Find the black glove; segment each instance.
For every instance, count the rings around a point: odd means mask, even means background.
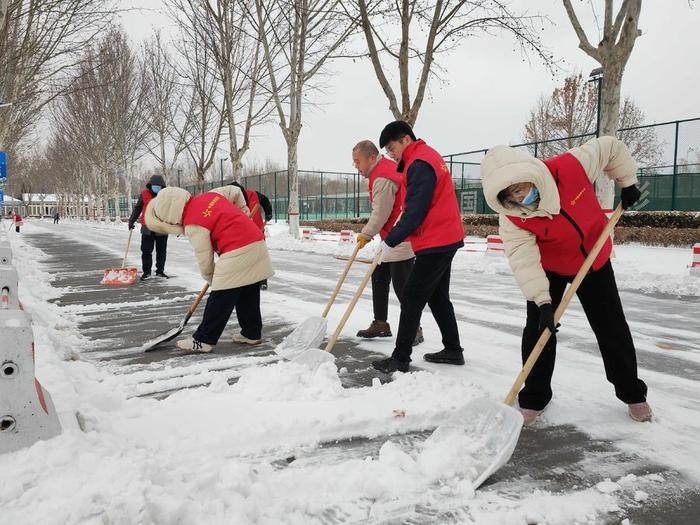
[[[641,196],[641,193],[635,184],[621,189],[621,198],[622,208],[626,210],[637,202]]]
[[[128,225],[129,230],[133,230],[135,228],[135,224],[133,222],[129,222]]]
[[[557,334],[558,323],[555,327],[554,318],[554,309],[551,303],[546,303],[539,306],[540,313],[539,316],[539,328],[540,332],[543,332],[545,328],[549,328],[550,332],[553,334]]]

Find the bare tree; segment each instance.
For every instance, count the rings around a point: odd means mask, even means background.
[[[105,26],[113,15],[113,0],[3,0],[0,6],[4,18],[0,26],[0,102],[11,105],[0,108],[0,149],[14,151],[23,140],[28,137],[39,120],[44,107],[63,92],[66,73],[75,67],[80,58],[80,53]]]
[[[170,54],[165,48],[162,37],[160,32],[156,32],[144,46],[143,55],[145,81],[148,88],[144,101],[145,116],[148,129],[143,145],[149,153],[156,161],[159,167],[160,174],[167,180],[180,155],[185,149],[183,138],[187,133],[181,134],[176,132],[176,122],[181,121],[180,127],[184,129],[187,123],[183,122],[182,104],[183,100],[183,86],[178,82],[177,73]]]
[[[188,155],[194,165],[196,173],[196,184],[202,189],[206,172],[211,168],[219,145],[225,118],[219,89],[220,83],[212,66],[213,58],[209,49],[196,35],[190,35],[183,26],[180,38],[176,46],[180,57],[179,75],[183,80],[185,92],[183,99],[183,108],[184,116],[176,129]]]
[[[249,150],[252,128],[269,117],[273,108],[269,87],[259,88],[266,82],[267,70],[262,62],[261,51],[262,42],[257,32],[250,27],[249,18],[245,16],[249,0],[170,0],[175,16],[179,21],[181,27],[186,28],[192,38],[197,38],[206,45],[215,65],[223,96],[223,109],[228,136],[229,158],[235,179],[240,180],[244,154]]]
[[[347,17],[341,0],[255,0],[254,13],[250,13],[251,22],[262,41],[264,58],[279,124],[287,146],[287,169],[290,181],[289,224],[291,233],[295,238],[299,238],[299,186],[297,149],[302,126],[302,109],[307,100],[307,92],[315,87],[313,81],[322,71],[328,60],[339,54],[354,29],[354,23]]]
[[[439,56],[456,48],[468,37],[480,34],[511,34],[524,53],[534,52],[548,65],[552,66],[552,55],[543,47],[538,31],[545,17],[524,13],[514,13],[504,1],[476,0],[356,0],[357,14],[349,12],[362,29],[367,45],[367,55],[370,59],[377,79],[389,103],[389,108],[395,119],[407,121],[411,125],[415,124],[431,77],[437,74],[440,65],[435,61]],[[399,98],[389,78],[394,69],[398,68]],[[411,77],[416,77],[415,96],[411,96]],[[410,69],[411,64],[416,62],[419,72],[412,75]]]
[[[570,0],[562,0],[567,14],[579,40],[579,47],[602,66],[602,91],[600,135],[615,135],[619,127],[620,119],[621,86],[624,70],[633,49],[637,37],[642,34],[638,27],[642,0],[623,0],[617,15],[613,16],[613,0],[604,0],[604,19],[602,36],[596,48],[591,44],[579,20]],[[608,209],[612,208],[614,199],[614,183],[605,177],[599,177],[596,186],[596,193],[602,207]]]
[[[528,142],[552,141],[530,146],[531,151],[541,158],[545,158],[560,154],[587,141],[595,132],[597,124],[597,92],[595,86],[585,81],[580,73],[566,78],[562,86],[556,88],[549,97],[542,96],[531,110],[529,119],[525,126],[524,139]],[[662,153],[662,144],[659,140],[654,128],[642,128],[620,132],[619,137],[627,144],[636,160],[642,164],[650,165],[658,162]],[[620,120],[624,129],[644,125],[644,113],[630,98],[626,98],[621,109]]]

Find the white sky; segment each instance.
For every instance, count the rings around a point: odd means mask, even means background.
[[[549,16],[554,24],[545,28],[543,40],[563,62],[564,70],[554,78],[534,57],[530,63],[513,50],[513,40],[510,36],[472,38],[450,55],[439,60],[447,71],[442,82],[433,78],[415,128],[416,133],[444,155],[487,147],[497,143],[516,143],[522,140],[522,130],[530,109],[541,94],[549,93],[567,75],[579,69],[586,76],[598,64],[578,48],[578,41],[565,13],[561,0],[522,1],[512,5],[525,5]],[[687,0],[647,0],[643,5],[640,26],[644,34],[639,38],[626,69],[622,91],[633,98],[645,112],[647,123],[659,122],[699,116],[700,60],[696,57],[700,46],[700,6],[690,9]],[[377,141],[382,127],[393,119],[369,61],[342,60],[329,65],[333,74],[327,77],[319,107],[305,107],[305,115],[299,150],[299,166],[303,169],[351,171],[351,148],[357,141],[367,138]],[[286,166],[286,147],[278,125],[273,123],[258,129],[246,161],[262,162],[269,158]],[[135,41],[145,38],[154,26],[165,26],[170,23],[165,16],[156,11],[151,13],[128,13],[123,16],[123,25]],[[597,32],[588,1],[577,1],[574,5],[593,45],[597,44]],[[700,123],[686,127],[679,150],[700,143]],[[123,4],[159,8],[162,0],[125,0]],[[670,129],[661,135],[663,140],[672,141],[672,134]],[[596,6],[603,6],[603,0],[592,0]]]

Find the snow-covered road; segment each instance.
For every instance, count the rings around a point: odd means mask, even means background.
[[[452,294],[468,366],[434,366],[421,361],[423,352],[440,350],[439,331],[428,312],[423,319],[426,341],[414,354],[415,371],[382,385],[368,364],[374,356],[391,353],[392,340],[360,341],[353,334],[371,321],[371,295],[364,294],[337,347],[339,375],[329,367],[312,376],[290,364],[278,362],[272,349],[298,322],[321,311],[344,264],[331,256],[340,249],[328,243],[296,243],[275,228],[270,243],[276,273],[263,297],[266,345],[253,351],[235,348],[226,334],[213,355],[179,356],[171,347],[145,356],[136,350],[146,339],[178,323],[201,284],[188,241],[170,238],[167,269],[176,277],[117,289],[98,286],[101,268],[120,264],[126,227],[65,222],[58,226],[34,220],[12,239],[16,263],[22,275],[22,300],[34,318],[37,343],[37,376],[52,394],[65,429],[61,437],[0,458],[5,483],[0,486],[0,522],[65,523],[402,523],[621,523],[690,523],[700,509],[699,419],[696,405],[700,395],[700,276],[689,277],[682,250],[622,246],[617,249],[615,267],[626,313],[637,345],[641,376],[647,383],[657,422],[643,425],[631,422],[605,379],[595,340],[576,301],[562,322],[554,383],[555,397],[538,426],[524,431],[511,463],[474,495],[465,481],[448,478],[422,445],[431,430],[467,401],[482,394],[502,399],[519,369],[519,344],[525,305],[504,259],[460,252],[453,267]],[[333,328],[367,266],[357,263],[328,318]],[[445,465],[458,460],[460,451],[441,451]],[[398,305],[393,298],[389,322],[398,325]],[[139,265],[138,245],[134,242],[130,263]]]

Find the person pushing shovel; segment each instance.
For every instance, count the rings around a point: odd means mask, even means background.
[[[398,163],[397,170],[405,174],[406,193],[402,216],[379,245],[385,256],[390,255],[391,249],[408,239],[417,258],[403,289],[399,326],[395,347],[391,357],[373,362],[373,367],[387,374],[397,371],[408,371],[412,346],[424,307],[428,304],[441,332],[444,349],[438,352],[424,354],[424,359],[429,362],[459,365],[464,365],[464,361],[454,309],[449,296],[451,266],[455,253],[463,244],[464,234],[461,217],[450,173],[441,155],[422,140],[417,139],[408,123],[401,121],[395,121],[385,126],[380,135],[380,145]]]
[[[146,210],[145,221],[150,230],[163,234],[186,235],[193,246],[202,277],[211,285],[211,292],[207,301],[202,321],[191,338],[181,340],[176,343],[178,348],[184,351],[209,353],[218,342],[234,309],[238,306],[237,313],[242,336],[251,341],[261,340],[262,322],[260,311],[260,282],[274,274],[263,234],[243,211],[230,202],[225,195],[212,191],[192,197],[185,189],[171,187],[162,189],[156,198],[152,200]],[[218,261],[213,260],[216,252]]]
[[[397,172],[397,163],[382,156],[373,142],[365,140],[356,144],[352,151],[353,164],[362,176],[369,179],[369,192],[372,209],[369,219],[355,239],[361,250],[377,233],[383,241],[400,216],[404,201],[405,186],[403,182],[403,175]],[[415,257],[409,242],[405,241],[395,247],[375,270],[372,275],[373,320],[368,328],[357,332],[357,336],[363,338],[391,337],[392,333],[388,318],[389,291],[391,283],[400,302],[404,286],[413,266]],[[420,326],[413,342],[414,346],[424,341]]]
[[[166,187],[165,179],[159,175],[153,175],[142,192],[133,210],[128,222],[128,226],[130,230],[134,229],[136,221],[139,220],[141,224],[141,242],[142,262],[143,272],[141,278],[142,282],[151,277],[152,266],[153,260],[152,256],[155,246],[156,256],[156,276],[164,278],[168,278],[164,271],[165,267],[168,237],[149,230],[144,221],[145,212],[150,201],[158,194],[160,190]]]
[[[531,352],[545,327],[555,334],[554,314],[568,283],[572,281],[606,225],[607,218],[596,198],[593,182],[604,173],[621,187],[621,203],[624,210],[634,204],[640,197],[636,175],[636,165],[625,145],[615,138],[606,136],[592,140],[561,155],[542,161],[523,151],[500,145],[490,149],[481,163],[481,176],[486,201],[499,215],[499,229],[506,255],[518,284],[526,298],[527,318],[521,345],[523,364]],[[576,292],[597,341],[603,360],[607,379],[614,385],[616,397],[628,405],[629,416],[636,421],[650,421],[653,412],[646,401],[647,385],[638,377],[635,347],[622,307],[611,262],[612,242],[609,238]],[[556,337],[552,335],[519,393],[519,405],[526,425],[534,422],[552,398],[551,379],[555,363]]]

